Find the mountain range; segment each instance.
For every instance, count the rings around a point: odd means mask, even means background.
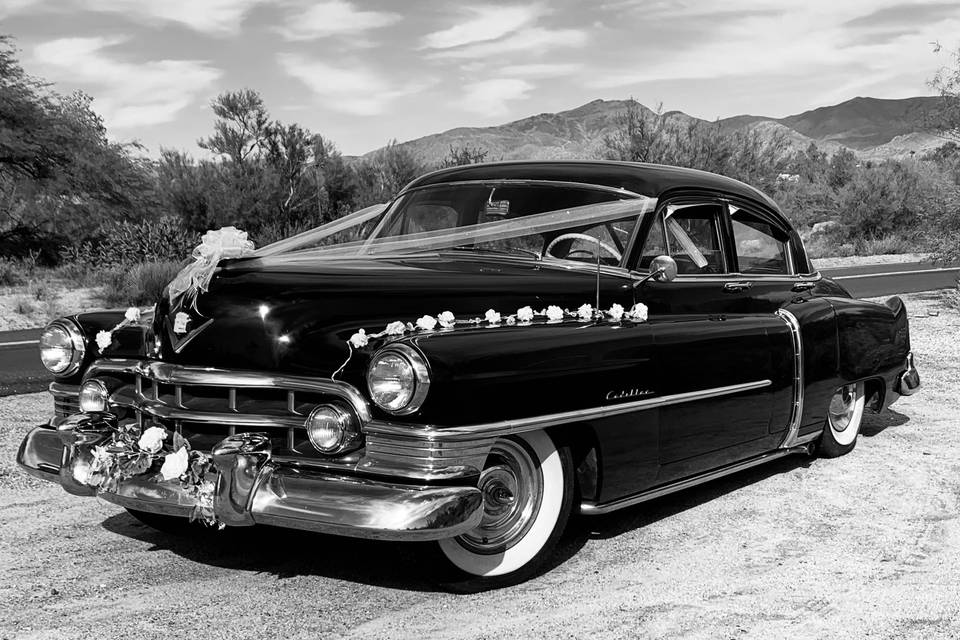
[[[832,154],[844,146],[864,158],[896,158],[929,151],[943,144],[944,140],[933,133],[929,125],[930,117],[940,99],[936,97],[919,97],[900,99],[858,97],[836,105],[828,106],[781,118],[742,114],[714,122],[725,131],[759,131],[762,136],[783,135],[791,146],[805,149],[812,141],[822,150]],[[627,109],[629,100],[595,100],[576,108],[556,113],[544,113],[501,125],[486,127],[462,127],[400,143],[422,160],[430,162],[446,156],[452,147],[480,148],[488,152],[487,160],[597,158],[605,136],[615,131],[618,117]],[[665,120],[707,122],[677,110],[663,113]],[[640,104],[646,114],[651,111]]]

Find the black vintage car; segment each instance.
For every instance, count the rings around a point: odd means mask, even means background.
[[[910,351],[907,312],[898,297],[879,304],[857,300],[812,268],[798,235],[770,199],[748,185],[712,174],[664,166],[603,162],[510,162],[442,169],[414,181],[389,205],[374,207],[256,251],[233,229],[212,234],[153,310],[80,314],[53,322],[41,336],[42,360],[53,373],[54,417],[28,433],[17,456],[24,469],[79,495],[98,495],[159,528],[195,517],[217,527],[265,524],[368,538],[437,541],[447,558],[469,575],[523,578],[543,563],[572,515],[610,512],[791,454],[841,455],[854,448],[865,408],[880,411],[920,386]]]

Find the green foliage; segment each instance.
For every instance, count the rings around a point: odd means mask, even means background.
[[[96,239],[69,247],[64,257],[67,262],[85,264],[97,267],[117,267],[122,269],[145,262],[157,262],[181,260],[189,257],[193,247],[197,245],[199,238],[194,234],[184,229],[180,221],[172,216],[164,216],[154,220],[146,220],[135,223],[127,222],[111,222],[102,226]]]
[[[26,74],[16,58],[16,51],[9,36],[0,36],[0,193],[4,217],[0,219],[0,231],[14,227],[27,227],[74,237],[87,234],[105,220],[131,219],[149,210],[154,206],[154,183],[149,162],[131,156],[134,147],[109,142],[102,119],[92,110],[90,97],[80,92],[65,97],[53,91],[47,84]]]
[[[169,261],[161,262],[146,262],[129,267],[117,267],[108,269],[103,272],[103,291],[102,296],[106,305],[118,307],[151,305],[156,302],[169,282],[173,279],[182,267],[181,263]]]
[[[451,145],[448,155],[443,158],[436,167],[439,169],[474,164],[482,163],[487,161],[488,151],[478,146],[474,147],[466,145],[455,146]]]

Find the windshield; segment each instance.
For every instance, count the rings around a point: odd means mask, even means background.
[[[593,262],[599,258],[605,264],[618,265],[639,217],[654,206],[652,199],[621,190],[563,183],[538,183],[501,181],[442,184],[415,190],[401,196],[383,213],[366,210],[334,223],[261,249],[259,255],[296,252],[299,256],[308,253],[321,257],[406,254],[448,250],[505,253],[540,258],[548,257]],[[333,234],[338,234],[346,240],[331,244]],[[352,234],[344,234],[348,227],[353,229]]]

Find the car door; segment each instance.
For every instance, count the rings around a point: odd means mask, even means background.
[[[730,232],[729,205],[719,196],[673,197],[662,202],[645,230],[636,255],[635,270],[641,276],[655,255],[668,254],[678,263],[678,275],[672,282],[648,280],[636,289],[636,299],[647,304],[654,341],[654,357],[660,377],[659,391],[666,395],[695,394],[698,399],[672,404],[659,409],[659,484],[688,476],[776,448],[789,419],[793,355],[790,327],[771,310],[758,308],[752,301],[750,288],[742,285]]]

